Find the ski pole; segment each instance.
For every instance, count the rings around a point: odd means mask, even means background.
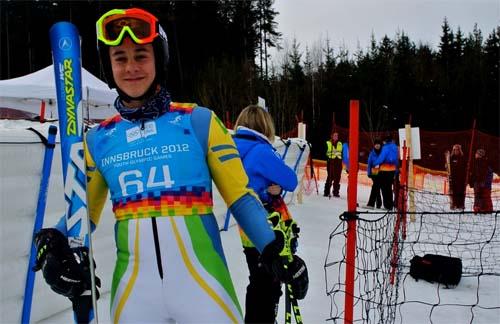
[[[228,207],[226,214],[224,225],[223,229],[220,231],[227,231],[229,227],[229,224],[231,213]]]
[[[34,286],[35,273],[32,269],[35,263],[36,253],[35,245],[33,243],[33,237],[42,227],[44,219],[48,187],[55,144],[55,140],[57,132],[57,126],[51,125],[48,131],[48,139],[44,138],[37,130],[31,129],[40,136],[42,142],[45,146],[45,151],[42,170],[41,179],[34,222],[33,231],[30,241],[30,246],[31,246],[27,272],[24,296],[21,323],[26,324],[30,322],[31,309]]]

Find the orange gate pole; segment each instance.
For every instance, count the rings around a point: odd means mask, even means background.
[[[358,160],[359,132],[359,100],[350,100],[350,107],[349,140],[349,169],[347,195],[348,211],[350,215],[356,215],[357,197]],[[356,233],[357,217],[349,217],[347,228],[346,261],[346,272],[345,276],[346,290],[344,307],[345,311],[345,317],[344,324],[353,324],[354,292],[355,258],[356,250]]]

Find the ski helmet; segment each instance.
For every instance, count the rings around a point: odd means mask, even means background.
[[[303,259],[296,255],[293,255],[293,260],[288,266],[290,278],[290,283],[293,295],[298,301],[305,298],[308,290],[309,282],[308,275],[308,271],[305,263]]]
[[[96,24],[97,44],[100,62],[108,85],[111,89],[116,88],[122,98],[139,99],[150,96],[155,90],[158,85],[164,85],[166,82],[167,68],[169,56],[168,41],[167,36],[156,17],[143,9],[135,8],[130,9],[114,9],[107,12],[99,18]],[[117,46],[122,43],[125,36],[130,37],[133,42],[137,44],[147,44],[152,43],[154,52],[155,60],[156,77],[149,90],[139,98],[131,98],[118,88],[114,79],[112,71],[109,53],[109,47],[113,46]]]

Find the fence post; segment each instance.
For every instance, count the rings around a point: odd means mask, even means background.
[[[413,157],[411,153],[412,151],[411,125],[406,123],[405,127],[406,137],[406,141],[408,160],[408,179],[407,188],[411,188],[408,192],[409,203],[410,219],[411,222],[415,222],[415,217],[414,213],[416,209],[415,207],[414,192],[414,182],[413,161]]]
[[[301,122],[299,122],[298,125],[298,137],[307,141],[306,138],[306,124]],[[302,177],[299,181],[299,188],[300,188],[297,194],[297,202],[298,204],[302,204],[303,202],[303,183],[304,177]],[[311,152],[308,153],[311,154]],[[307,172],[306,170],[305,173]]]

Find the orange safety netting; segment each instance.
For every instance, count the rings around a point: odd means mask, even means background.
[[[500,183],[500,179],[498,176],[500,173],[500,138],[472,129],[463,131],[445,132],[429,131],[420,129],[420,143],[421,159],[413,160],[413,179],[415,189],[423,189],[431,187],[439,192],[448,193],[449,188],[447,180],[447,174],[445,170],[445,152],[452,149],[453,144],[461,144],[464,155],[467,160],[473,160],[475,150],[482,148],[486,150],[490,165],[496,175],[493,179],[494,183]],[[359,167],[358,182],[361,184],[371,185],[371,181],[366,174],[366,164],[368,156],[373,146],[373,140],[377,138],[383,139],[388,132],[371,132],[361,131],[359,135]],[[319,159],[313,159],[313,165],[316,181],[326,180],[326,161]],[[335,129],[339,134],[341,141],[348,141],[349,128],[337,127]],[[398,145],[398,131],[391,131],[391,136]],[[309,163],[306,172],[306,180],[312,180]],[[343,172],[341,181],[346,182],[347,180],[346,173]],[[293,136],[296,130],[292,130],[285,135]],[[316,152],[316,156],[321,156],[321,153]],[[325,141],[329,136],[325,135]]]
[[[449,194],[449,188],[448,179],[446,171],[428,169],[414,164],[413,167],[413,184],[411,187],[417,190],[422,190],[426,189],[445,194]],[[326,164],[325,160],[312,159],[307,162],[305,173],[305,183],[306,187],[311,187],[311,183],[314,182],[325,181],[327,176]],[[372,181],[366,174],[367,164],[363,163],[359,163],[358,184],[370,186],[372,185]],[[343,170],[341,178],[341,183],[347,183],[347,173]],[[493,180],[494,183],[500,184],[500,177],[495,173]],[[313,167],[314,179],[311,175],[311,162],[312,160]],[[467,187],[467,192],[472,192],[471,188]]]

